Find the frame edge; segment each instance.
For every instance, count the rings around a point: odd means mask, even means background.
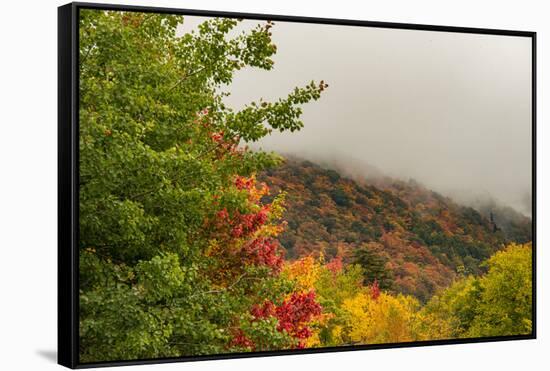
[[[75,47],[76,11],[75,5],[71,3],[58,7],[58,157],[58,287],[57,348],[58,346],[57,363],[70,368],[75,368],[78,363],[78,324],[76,315],[77,301],[75,296],[76,282],[76,256],[74,246],[76,229],[74,212],[75,206],[74,189],[75,185],[74,160],[74,138],[75,132],[74,118],[75,110],[74,100],[76,67],[75,62],[76,51]]]
[[[252,20],[267,20],[291,22],[352,26],[364,26],[378,28],[394,28],[410,30],[443,32],[466,33],[507,36],[531,37],[537,32],[528,30],[517,30],[475,27],[435,25],[433,24],[409,23],[376,21],[340,18],[315,17],[307,16],[241,12],[214,10],[178,8],[137,5],[81,2],[73,2],[72,4],[76,7],[84,9],[90,9],[120,11],[173,14],[192,16],[239,18],[244,18]]]
[[[532,240],[532,333],[533,339],[537,339],[537,326],[538,322],[537,313],[540,313],[537,309],[537,257],[538,251],[537,224],[537,173],[537,33],[532,31],[531,40],[532,53],[531,70],[532,93],[531,100],[532,105],[531,107],[532,111],[531,115],[532,125],[532,131],[531,135],[532,139],[531,147],[532,153]]]

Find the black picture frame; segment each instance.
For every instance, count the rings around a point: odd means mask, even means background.
[[[58,7],[58,363],[69,368],[88,368],[92,367],[130,365],[270,356],[334,352],[469,343],[535,339],[537,326],[536,299],[536,224],[536,178],[536,123],[537,119],[536,58],[536,32],[479,28],[459,27],[337,19],[217,11],[84,3],[77,2]],[[532,43],[532,112],[532,205],[533,265],[532,279],[533,287],[533,303],[532,307],[533,329],[532,334],[524,335],[442,340],[422,341],[402,343],[365,345],[243,353],[222,354],[171,358],[127,360],[91,363],[80,363],[78,358],[79,350],[79,326],[78,283],[79,261],[78,257],[79,223],[78,196],[79,162],[78,144],[79,140],[79,94],[78,57],[79,13],[80,9],[90,9],[166,13],[183,15],[240,18],[255,20],[291,21],[292,22],[399,29],[514,36],[530,38]]]

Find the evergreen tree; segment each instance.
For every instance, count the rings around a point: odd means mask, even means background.
[[[386,264],[388,262],[387,258],[383,257],[366,244],[354,251],[352,262],[359,265],[363,268],[364,282],[366,286],[372,285],[376,280],[381,289],[390,290],[393,285],[393,276],[390,270],[387,269]]]

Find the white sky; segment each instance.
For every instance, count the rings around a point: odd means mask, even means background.
[[[271,72],[250,68],[238,72],[228,90],[233,94],[225,101],[231,106],[239,108],[253,100],[282,98],[295,87],[324,79],[330,86],[319,101],[305,105],[303,119],[305,126],[299,133],[275,133],[257,144],[264,149],[300,155],[314,161],[336,158],[372,165],[388,175],[403,179],[414,178],[434,190],[453,196],[468,196],[489,195],[529,215],[531,198],[531,42],[530,38],[440,32],[275,22],[273,38],[278,50],[274,57],[275,67]],[[184,33],[196,27],[204,18],[188,17],[179,32]],[[238,29],[249,28],[261,21],[244,21]]]

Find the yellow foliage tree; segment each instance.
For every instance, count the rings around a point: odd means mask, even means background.
[[[419,302],[413,297],[401,295],[393,296],[382,292],[377,298],[365,289],[354,297],[344,301],[343,306],[345,313],[345,324],[340,328],[336,328],[332,336],[339,336],[343,344],[361,344],[392,343],[414,341],[417,337],[413,330],[416,319],[416,313],[419,307]]]
[[[298,290],[305,291],[309,291],[315,288],[315,284],[319,278],[321,269],[321,263],[311,256],[308,256],[285,265],[283,272],[284,275],[290,279],[295,281]]]

